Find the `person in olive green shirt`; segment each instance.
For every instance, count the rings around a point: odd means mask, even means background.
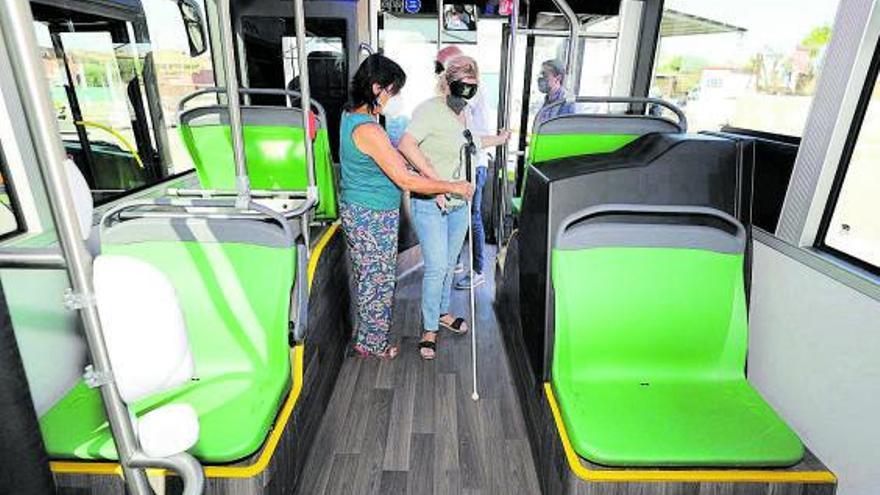
[[[411,213],[414,226],[421,245],[424,264],[421,300],[424,333],[419,346],[423,359],[434,359],[436,352],[436,338],[440,325],[457,334],[467,333],[468,326],[464,319],[450,314],[450,299],[455,264],[467,233],[471,214],[464,200],[455,197],[412,194]],[[467,179],[467,174],[461,155],[462,146],[467,143],[463,133],[469,126],[466,109],[469,100],[476,94],[479,83],[479,74],[476,61],[464,55],[449,60],[440,78],[439,96],[425,101],[416,108],[411,121],[398,146],[402,154],[422,173],[431,178],[448,181]],[[477,144],[483,147],[497,146],[507,140],[505,132],[502,136],[482,136]]]

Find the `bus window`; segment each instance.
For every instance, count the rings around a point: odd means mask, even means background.
[[[580,62],[580,73],[575,75],[575,85],[577,96],[607,96],[611,94],[619,30],[619,16],[605,16],[595,19],[582,27],[581,42],[579,46]],[[564,36],[534,35],[533,40],[531,80],[528,98],[528,113],[524,122],[528,133],[532,132],[536,115],[544,104],[545,96],[539,91],[537,81],[541,73],[543,61],[555,59],[565,64],[569,39]],[[589,104],[578,104],[576,108],[580,111],[606,111],[600,106]],[[529,40],[524,38],[519,46],[524,48]],[[519,110],[515,106],[514,113]]]
[[[815,90],[838,2],[825,0],[744,0],[731,9],[731,3],[718,0],[667,0],[664,5],[651,95],[669,100],[681,107],[687,115],[690,131],[717,130],[725,126],[790,136],[801,136]]]
[[[839,174],[838,186],[833,193],[824,229],[823,246],[880,274],[880,222],[877,217],[880,210],[880,85],[876,85],[876,74],[866,88],[866,98],[850,132],[852,143],[846,149],[850,151],[844,156]]]
[[[97,11],[86,0],[71,0],[62,7],[33,3],[34,26],[65,148],[69,156],[81,170],[92,190],[95,201],[100,204],[192,168],[192,164],[176,133],[169,134],[167,127],[175,125],[177,103],[183,95],[203,86],[213,85],[209,54],[190,58],[190,46],[179,9],[174,2],[155,0],[108,5]]]
[[[327,115],[327,128],[334,160],[338,160],[338,132],[342,109],[346,103],[348,95],[348,67],[346,50],[347,42],[346,36],[347,22],[345,18],[308,18],[306,44],[309,72],[311,96],[323,106]],[[241,26],[247,62],[247,85],[254,88],[288,89],[299,90],[297,51],[293,18],[242,15]],[[288,99],[274,96],[254,95],[249,97],[251,103],[257,105],[285,105]]]
[[[210,48],[195,57],[190,55],[190,47],[185,23],[175,2],[164,0],[142,0],[151,37],[152,53],[162,110],[170,144],[170,163],[166,170],[169,175],[174,175],[193,169],[194,165],[178,134],[178,104],[183,97],[198,90],[215,86],[215,78]],[[205,12],[204,0],[193,0],[201,9],[201,13]]]

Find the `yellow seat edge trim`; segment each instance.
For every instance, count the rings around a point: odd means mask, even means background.
[[[286,399],[274,428],[270,433],[268,439],[257,460],[252,464],[244,466],[208,466],[204,467],[206,478],[250,478],[259,475],[268,465],[275,451],[295,406],[302,388],[303,372],[304,344],[298,344],[291,350],[290,357],[294,380],[293,385]],[[66,461],[50,461],[50,469],[55,474],[111,475],[122,475],[120,464],[113,462]],[[321,237],[315,247],[308,266],[308,282],[311,286],[320,256],[340,225],[336,222]],[[148,476],[163,476],[168,473],[163,469],[146,469]]]
[[[570,469],[582,480],[590,482],[711,482],[722,483],[726,482],[753,483],[836,483],[836,476],[828,471],[775,471],[753,470],[669,470],[647,469],[605,470],[590,469],[582,464],[580,458],[573,448],[564,425],[551,383],[545,381],[544,388]]]

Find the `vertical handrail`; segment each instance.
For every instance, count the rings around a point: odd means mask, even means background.
[[[236,74],[235,47],[230,6],[231,0],[216,0],[218,11],[218,19],[223,61],[224,59],[223,70],[227,93],[227,107],[233,147],[233,154],[236,171],[236,187],[238,194],[238,207],[245,208],[250,202],[250,184],[248,175],[242,127],[238,80]]]
[[[24,109],[28,131],[33,142],[42,179],[59,242],[67,265],[67,271],[72,291],[68,298],[68,307],[79,310],[94,372],[97,377],[103,377],[99,389],[129,492],[134,495],[149,495],[151,491],[144,471],[132,466],[131,461],[139,448],[129,413],[112,378],[112,369],[95,302],[92,278],[92,258],[82,239],[77,215],[69,187],[64,164],[66,156],[59,137],[60,131],[48,98],[45,75],[43,71],[33,29],[34,23],[28,2],[20,0],[0,0],[0,29],[10,56],[13,75]]]
[[[511,97],[513,90],[513,84],[515,57],[519,25],[519,0],[514,0],[509,20],[509,37],[504,72],[505,77],[500,89],[504,92],[500,95],[499,122],[499,128],[511,128],[510,120],[511,114]],[[498,218],[496,224],[496,239],[500,247],[505,235],[505,224],[508,195],[507,163],[509,150],[509,143],[505,143],[496,149],[496,180],[498,192]],[[528,132],[525,128],[519,132]]]
[[[438,21],[437,30],[437,38],[436,47],[438,52],[440,51],[442,44],[442,35],[444,27],[444,15],[443,8],[444,4],[443,0],[437,0],[437,6],[438,14],[437,23]]]
[[[553,0],[559,10],[567,19],[569,23],[569,44],[566,65],[566,76],[565,78],[566,98],[568,102],[573,102],[574,98],[576,97],[574,83],[576,79],[575,75],[578,69],[578,47],[580,27],[579,21],[577,15],[570,6],[566,0]]]
[[[308,192],[310,199],[317,198],[316,185],[314,151],[313,144],[308,132],[310,128],[311,98],[306,42],[305,15],[303,0],[294,0],[295,32],[296,33],[300,84],[300,100],[302,113],[303,125],[306,135],[304,140],[305,144],[305,153],[309,187]]]

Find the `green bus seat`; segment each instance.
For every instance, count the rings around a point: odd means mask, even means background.
[[[523,179],[522,189],[524,192],[530,166],[558,159],[591,154],[612,153],[631,143],[643,135],[654,133],[682,133],[681,127],[673,122],[664,118],[638,115],[600,114],[568,114],[556,117],[537,125],[530,138],[530,143],[526,163],[526,175]],[[513,211],[518,214],[522,208],[522,196],[512,199]]]
[[[612,466],[656,466],[763,467],[792,466],[801,460],[804,448],[797,436],[749,384],[744,375],[748,332],[743,269],[746,240],[744,228],[734,219],[714,209],[691,207],[692,217],[651,213],[623,218],[615,211],[566,222],[560,230],[552,256],[552,283],[556,305],[551,380],[572,445],[581,457],[598,464]],[[674,224],[674,218],[685,218],[691,224]]]
[[[263,190],[286,190],[305,191],[308,183],[308,174],[305,160],[304,131],[302,127],[302,111],[297,108],[262,106],[243,106],[241,110],[246,157],[251,188]],[[227,108],[223,106],[214,105],[186,110],[181,113],[179,131],[182,139],[193,160],[201,186],[206,189],[235,190],[235,170]],[[337,203],[335,175],[326,125],[317,117],[318,127],[313,145],[315,160],[316,182],[320,198],[315,214],[316,219],[324,221],[337,219]]]
[[[137,416],[171,402],[188,403],[194,407],[199,417],[200,435],[198,442],[190,452],[205,463],[226,463],[247,457],[260,449],[270,431],[291,380],[288,337],[288,322],[291,290],[296,270],[296,249],[292,240],[275,225],[253,220],[226,220],[143,218],[119,223],[105,231],[102,240],[102,253],[131,256],[150,263],[168,276],[175,288],[183,311],[194,361],[196,379],[180,388],[141,400],[131,408]],[[48,453],[54,458],[97,460],[115,460],[117,456],[98,392],[81,381],[39,420]],[[149,304],[150,294],[143,294],[144,303]]]

